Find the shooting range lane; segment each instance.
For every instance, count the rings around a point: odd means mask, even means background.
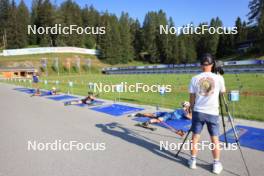
[[[78,99],[78,97],[69,95],[53,95],[55,96],[47,97],[47,99],[55,100],[56,101],[60,101],[72,99]]]
[[[191,176],[204,175],[215,175],[210,172],[211,167],[210,164],[212,160],[211,153],[208,149],[199,153],[198,159],[198,169],[194,171],[187,168],[185,164],[189,156],[184,153],[189,153],[187,150],[179,155],[184,158],[175,159],[171,154],[175,154],[176,150],[169,152],[159,151],[159,141],[167,141],[170,143],[178,143],[182,140],[170,133],[167,129],[158,127],[158,131],[152,132],[134,126],[135,122],[129,118],[108,118],[112,116],[103,113],[99,113],[86,108],[80,108],[75,106],[65,107],[62,102],[54,101],[49,101],[45,98],[31,98],[29,95],[13,90],[14,86],[4,84],[0,83],[0,105],[1,111],[0,122],[0,175],[14,176],[21,175],[36,175],[41,176],[52,175],[61,176],[84,175],[102,176],[103,175],[113,176],[158,175],[164,176],[187,175]],[[84,143],[91,142],[102,142],[106,143],[106,151],[27,151],[27,144],[28,140],[35,140],[39,142],[53,142],[57,139],[66,142],[73,140]],[[222,159],[225,169],[221,175],[226,176],[245,175],[239,152],[240,151],[224,151],[222,154]],[[252,175],[257,176],[263,174],[264,152],[242,147]],[[264,123],[236,119],[235,124],[251,126],[262,128]],[[205,129],[202,135],[202,140],[208,140],[209,137]],[[147,105],[144,112],[151,112],[151,110]]]
[[[100,100],[94,100],[93,103],[89,104],[75,104],[75,106],[82,107],[90,107],[103,105],[105,102]]]
[[[187,120],[183,119],[178,119],[180,120],[169,120],[165,122],[168,125],[175,129],[185,131],[183,132],[188,132],[189,128],[190,130],[191,125],[191,121],[186,119]],[[145,117],[139,117],[132,119],[139,122],[145,122],[149,120],[149,118]],[[165,128],[168,128],[162,124],[154,124]]]
[[[92,110],[108,114],[114,116],[120,116],[128,114],[130,114],[140,111],[144,110],[143,108],[139,108],[123,105],[117,104],[114,104],[110,105],[101,107],[97,107],[91,108]]]
[[[242,146],[254,149],[259,150],[264,152],[264,129],[256,128],[245,126],[238,125],[236,126],[236,130],[237,132],[239,137],[239,141],[241,145]],[[230,143],[235,143],[235,137],[232,129],[231,129],[226,133],[227,135],[227,141]],[[220,138],[221,141],[225,141],[224,135],[221,135]]]

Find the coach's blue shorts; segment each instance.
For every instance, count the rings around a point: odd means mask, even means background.
[[[206,113],[196,112],[194,111],[192,114],[192,125],[191,129],[194,134],[200,134],[202,130],[205,123],[206,123],[208,131],[211,137],[212,136],[218,136],[219,134],[219,116],[215,115],[205,114]]]

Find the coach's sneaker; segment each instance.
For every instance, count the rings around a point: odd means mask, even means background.
[[[213,163],[213,168],[212,172],[216,174],[220,174],[223,169],[223,168],[222,164],[218,161],[217,161]]]
[[[189,161],[188,160],[188,164],[189,168],[194,169],[198,168],[196,166],[196,158],[195,157],[191,157]]]

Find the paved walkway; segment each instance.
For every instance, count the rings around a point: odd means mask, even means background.
[[[195,176],[215,175],[211,173],[211,166],[212,158],[209,150],[204,150],[199,153],[198,167],[196,170],[191,170],[186,167],[187,158],[189,158],[188,151],[184,151],[178,159],[173,158],[173,154],[177,151],[161,151],[159,145],[161,141],[177,144],[182,140],[169,131],[163,128],[159,128],[154,133],[134,126],[135,122],[128,117],[114,117],[93,111],[87,108],[82,108],[74,106],[64,107],[62,102],[54,101],[41,97],[31,97],[27,94],[13,90],[14,86],[0,83],[0,176],[91,176]],[[50,150],[46,151],[28,151],[28,141],[34,142],[45,143],[61,140],[63,143],[71,141],[76,141],[82,143],[94,144],[94,151],[54,151]],[[221,175],[227,176],[246,175],[239,151],[224,151],[222,154],[222,161],[225,169]],[[252,176],[259,176],[263,175],[264,161],[264,152],[242,147]],[[264,127],[263,123],[241,120],[235,120],[236,124],[260,127]],[[102,144],[107,148],[103,151],[97,151],[96,144]],[[208,135],[205,129],[201,139],[208,140]],[[147,107],[146,111],[151,111],[150,107]]]

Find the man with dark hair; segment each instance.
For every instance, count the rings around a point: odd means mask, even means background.
[[[196,157],[198,152],[197,145],[199,141],[201,132],[203,128],[204,124],[206,124],[210,135],[212,143],[214,144],[214,148],[212,152],[214,160],[213,164],[213,168],[212,172],[216,174],[220,174],[223,169],[223,167],[219,160],[220,159],[219,138],[219,94],[225,92],[225,85],[224,80],[222,76],[211,72],[215,63],[215,62],[211,54],[204,54],[201,59],[201,67],[203,72],[193,77],[189,86],[190,100],[191,108],[193,112],[192,115],[192,125],[191,130],[193,134],[192,138],[192,142],[191,157],[188,163],[190,168],[195,169],[196,167]]]

